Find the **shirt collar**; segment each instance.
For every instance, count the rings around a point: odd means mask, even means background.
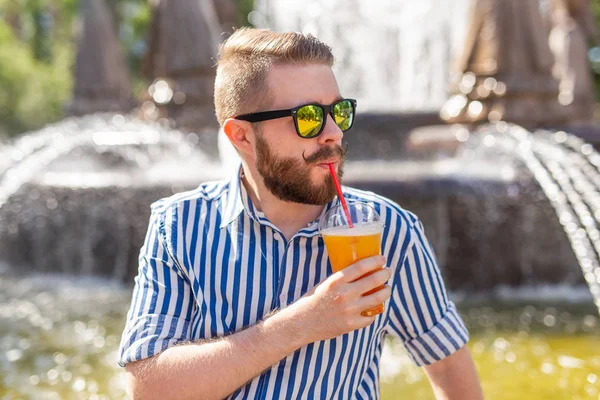
[[[222,228],[233,222],[240,214],[244,210],[245,206],[244,201],[241,199],[248,196],[241,181],[242,173],[242,166],[241,164],[235,169],[235,173],[231,176],[229,184],[229,190],[226,199],[222,222],[220,227]]]
[[[263,213],[255,208],[245,187],[242,182],[243,170],[241,163],[230,179],[228,195],[226,196],[225,207],[222,222],[220,226],[222,228],[226,227],[238,218],[243,210],[247,213],[249,217],[258,223],[272,225]],[[339,198],[336,196],[333,200],[326,204],[319,217],[307,225],[307,227],[300,230],[296,235],[309,236],[313,236],[318,233],[318,227],[320,222],[324,219],[325,215],[331,208],[339,203]]]

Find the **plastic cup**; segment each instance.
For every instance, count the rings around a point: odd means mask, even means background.
[[[352,202],[347,205],[347,214],[342,206],[336,206],[327,212],[319,226],[320,232],[324,240],[329,255],[329,259],[334,273],[343,269],[363,259],[381,254],[381,238],[384,225],[375,209],[367,204],[358,202]],[[384,303],[375,307],[362,311],[361,316],[373,316],[384,312]],[[380,286],[362,294],[369,295],[384,287]],[[378,271],[378,268],[362,276],[364,277]],[[348,216],[350,217],[353,227],[349,227]]]

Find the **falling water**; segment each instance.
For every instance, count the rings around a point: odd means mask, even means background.
[[[496,147],[502,151],[517,155],[531,172],[552,205],[573,249],[596,305],[600,311],[600,176],[600,154],[589,144],[577,137],[563,132],[536,131],[532,133],[518,126],[500,123],[494,128],[488,127],[485,134],[493,136]]]
[[[451,77],[452,53],[461,46],[468,24],[469,0],[453,0],[451,8],[446,0],[373,0],[369,1],[351,0],[305,0],[301,1],[255,0],[255,10],[249,17],[252,23],[279,31],[299,31],[313,34],[332,47],[335,58],[334,70],[342,93],[358,99],[361,111],[379,112],[408,111],[438,111],[447,98],[447,90]]]
[[[207,142],[208,135],[184,134],[161,125],[142,122],[122,115],[94,115],[81,118],[73,118],[47,127],[36,133],[25,135],[13,144],[0,148],[0,222],[0,250],[3,260],[13,265],[29,264],[34,270],[44,272],[59,270],[66,273],[89,275],[100,274],[124,279],[136,251],[138,238],[131,229],[147,221],[148,204],[154,199],[196,185],[200,181],[220,176],[216,158],[212,159],[207,155],[217,145]],[[169,193],[159,188],[170,188]]]
[[[197,135],[191,134],[185,138],[181,132],[168,129],[158,124],[148,124],[120,115],[111,116],[110,123],[108,116],[95,115],[79,119],[73,118],[47,127],[37,133],[24,135],[13,145],[2,149],[1,158],[4,162],[0,167],[0,207],[26,183],[35,179],[56,160],[76,149],[92,146],[100,153],[106,152],[109,148],[112,153],[143,174],[148,175],[145,168],[152,167],[151,152],[147,151],[149,146],[156,145],[163,147],[173,146],[180,157],[188,157],[197,152],[191,160],[205,165],[209,161],[206,155],[198,152],[194,145],[199,139]],[[129,184],[140,183],[135,179],[140,177],[131,174]],[[81,173],[81,164],[77,163],[77,172]],[[151,173],[148,179],[157,178]]]

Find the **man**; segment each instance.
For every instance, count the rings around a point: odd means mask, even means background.
[[[383,255],[360,261],[332,275],[323,241],[319,236],[317,220],[339,200],[327,165],[332,162],[341,177],[343,165],[342,131],[351,128],[356,103],[341,96],[331,68],[333,57],[329,48],[315,38],[297,33],[277,34],[267,30],[240,29],[221,46],[215,88],[216,113],[223,130],[241,156],[242,164],[230,181],[213,182],[153,204],[149,231],[140,255],[139,272],[122,341],[120,364],[126,366],[131,391],[135,399],[372,399],[379,397],[379,363],[384,336],[391,334],[401,339],[414,361],[424,367],[438,399],[479,399],[483,397],[467,346],[468,332],[446,294],[431,250],[418,219],[389,200],[371,193],[344,187],[345,197],[373,204],[386,224],[382,245]],[[384,313],[366,318],[360,312],[384,302]],[[364,297],[366,292],[381,285],[385,288]],[[364,273],[377,270],[366,278]]]

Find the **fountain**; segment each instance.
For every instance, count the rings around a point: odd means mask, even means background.
[[[385,195],[419,215],[434,248],[446,283],[475,337],[471,346],[476,361],[511,374],[531,380],[519,384],[564,382],[548,398],[564,398],[577,389],[581,396],[596,396],[600,358],[592,353],[600,326],[592,300],[600,309],[600,155],[591,145],[562,130],[527,129],[502,121],[479,125],[444,125],[438,113],[448,98],[446,88],[453,84],[450,62],[467,31],[468,0],[459,0],[450,11],[441,0],[426,0],[415,3],[379,0],[377,8],[360,1],[296,2],[257,0],[253,21],[281,29],[311,31],[332,45],[338,58],[336,71],[343,93],[356,93],[360,111],[354,128],[345,137],[349,144],[345,183]],[[57,393],[114,398],[124,397],[124,376],[117,371],[115,351],[131,289],[117,282],[130,284],[137,271],[137,254],[144,237],[152,200],[195,187],[202,182],[226,177],[228,166],[220,162],[216,131],[208,122],[206,130],[185,107],[205,103],[207,91],[180,104],[173,99],[180,88],[208,87],[207,59],[214,50],[210,39],[202,56],[185,59],[169,72],[156,72],[155,98],[144,103],[138,115],[161,118],[160,107],[181,123],[143,121],[131,115],[107,113],[73,117],[0,145],[0,377],[0,395],[41,397]],[[391,380],[402,374],[402,392],[411,398],[427,398],[417,387],[423,375],[408,367],[393,343],[385,352],[382,370],[382,392],[395,399]],[[585,350],[579,351],[553,350],[541,336],[549,331]],[[200,3],[189,16],[207,13],[207,22],[227,13]],[[496,395],[513,390],[510,378],[494,382]],[[214,23],[197,29],[195,35],[212,35]],[[511,306],[497,310],[491,301],[511,301]],[[186,64],[199,74],[186,75]],[[561,299],[576,305],[555,305]],[[159,101],[171,90],[167,104]],[[471,71],[462,70],[459,82]],[[185,86],[172,85],[179,77]]]
[[[543,121],[545,125],[563,123],[564,114],[558,101],[559,83],[552,77],[553,57],[547,41],[544,15],[537,6],[537,0],[493,2],[486,0],[459,3],[449,12],[435,0],[419,1],[419,6],[409,7],[406,3],[379,1],[377,7],[360,3],[311,1],[300,4],[260,0],[252,21],[277,29],[311,32],[331,44],[337,57],[336,72],[342,93],[358,93],[360,111],[353,131],[346,135],[350,150],[346,182],[384,194],[412,210],[423,219],[449,287],[454,290],[485,291],[501,286],[516,287],[534,286],[546,283],[580,285],[592,279],[589,273],[578,268],[579,258],[571,248],[572,239],[563,233],[558,206],[547,199],[537,175],[528,170],[532,165],[520,153],[499,145],[508,139],[495,138],[523,131],[519,126],[505,124],[504,120],[515,121],[534,128]],[[492,121],[490,126],[439,125],[441,121],[427,110],[441,109],[442,120],[463,122]],[[531,38],[515,48],[514,28]],[[459,91],[462,101],[458,107],[455,97],[448,99],[447,88]],[[428,77],[429,88],[415,87],[421,73]],[[518,54],[531,55],[533,63],[515,62],[524,58]],[[455,62],[457,75],[452,74],[451,61]],[[423,28],[410,30],[411,24],[418,24]],[[553,143],[559,155],[561,143]],[[536,132],[530,137],[538,138],[542,133]],[[382,104],[381,97],[392,100]],[[500,128],[505,133],[493,135]],[[403,51],[396,52],[399,43]],[[412,94],[403,100],[404,93]]]
[[[584,260],[577,252],[573,237],[562,234],[563,211],[555,210],[557,204],[544,196],[544,187],[527,159],[499,145],[509,140],[503,137],[523,129],[503,122],[488,126],[429,126],[432,114],[366,112],[358,115],[354,130],[345,136],[350,148],[345,184],[375,191],[393,199],[422,218],[449,287],[453,291],[484,292],[503,287],[528,287],[545,284],[581,285],[592,280],[589,270],[582,275],[577,267]],[[219,165],[217,140],[211,127],[192,133],[175,131],[166,123],[143,122],[129,116],[97,115],[71,119],[26,136],[4,147],[0,175],[0,248],[3,260],[10,265],[37,271],[52,271],[115,277],[127,281],[135,275],[137,250],[143,238],[151,201],[179,190],[191,188],[201,182],[227,176],[228,166]],[[170,63],[156,63],[157,75],[194,68],[211,54],[211,35],[205,55],[177,59]],[[276,24],[284,24],[292,3],[261,1],[256,10],[264,16],[275,15]],[[438,4],[431,0],[413,10],[390,3],[385,6],[390,15],[420,15],[425,19]],[[208,15],[208,22],[217,14],[210,8],[192,15]],[[160,60],[167,47],[158,46],[153,59]],[[384,23],[373,35],[391,35]],[[299,22],[324,29],[318,19]],[[351,13],[342,10],[339,21],[349,21]],[[562,154],[561,143],[554,143],[554,154]],[[446,34],[440,47],[452,47]],[[586,169],[579,172],[579,176],[594,176]],[[197,27],[198,36],[212,30]],[[433,33],[426,31],[424,40],[433,40]],[[352,59],[341,46],[342,59]],[[507,133],[494,134],[499,125]],[[365,108],[369,109],[369,95],[365,95]],[[399,111],[400,104],[386,104]],[[434,55],[425,62],[438,62]],[[577,139],[567,135],[569,143]],[[591,235],[587,242],[595,243]]]
[[[71,118],[22,137],[1,153],[7,161],[0,171],[0,252],[4,261],[13,266],[35,271],[107,276],[129,281],[134,275],[139,244],[143,239],[151,201],[194,186],[199,182],[220,177],[220,167],[207,149],[216,146],[210,135],[180,132],[156,123],[141,122],[128,116],[105,114],[97,114],[78,118]]]

